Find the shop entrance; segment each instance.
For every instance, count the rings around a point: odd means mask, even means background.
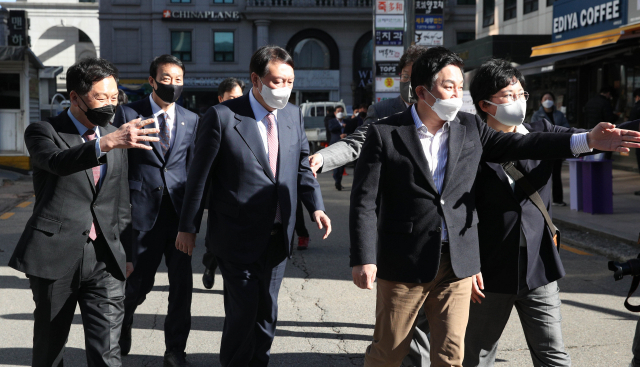
[[[22,134],[18,134],[18,131],[22,131],[21,89],[20,86],[20,74],[16,73],[0,73],[0,153],[4,153],[21,152],[23,149]]]

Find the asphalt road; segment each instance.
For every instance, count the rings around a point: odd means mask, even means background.
[[[272,348],[272,366],[361,366],[365,349],[372,337],[375,306],[375,292],[357,289],[352,283],[348,259],[348,211],[351,176],[344,177],[345,191],[339,192],[334,189],[330,172],[320,175],[327,210],[335,229],[329,239],[322,241],[320,231],[307,219],[312,238],[309,250],[296,253],[287,266],[286,277],[280,292],[278,332]],[[575,366],[627,366],[631,358],[631,345],[638,315],[629,312],[622,306],[631,279],[614,282],[604,257],[564,250],[562,256],[568,274],[560,283],[565,344]],[[16,243],[32,210],[34,199],[28,199],[0,216],[0,366],[30,366],[33,327],[32,314],[34,307],[28,283],[24,275],[6,266]],[[188,359],[195,366],[218,366],[219,343],[224,317],[222,283],[219,273],[213,290],[205,290],[201,283],[203,238],[199,237],[194,257],[194,295],[192,309],[192,329],[187,349]],[[134,322],[132,351],[123,359],[124,366],[161,366],[164,349],[163,323],[167,305],[168,282],[164,264],[159,271],[154,289],[137,311]],[[515,310],[500,341],[497,366],[531,366],[531,359]],[[65,354],[65,366],[86,366],[81,319],[77,309]]]

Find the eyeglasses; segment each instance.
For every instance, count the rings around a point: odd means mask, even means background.
[[[512,93],[508,93],[504,95],[500,96],[495,95],[490,98],[498,98],[504,101],[516,101],[520,99],[522,99],[526,102],[529,98],[529,93],[525,91],[517,94]]]
[[[402,73],[401,76],[401,82],[405,82],[410,81],[410,75],[405,73]]]

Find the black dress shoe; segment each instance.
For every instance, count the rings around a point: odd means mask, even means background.
[[[124,356],[128,355],[130,351],[131,347],[132,340],[131,333],[132,329],[132,325],[123,325],[121,331],[121,335],[119,341],[119,345],[121,349],[121,355]]]
[[[343,187],[341,184],[337,183],[336,182],[335,186],[338,191],[342,191]]]
[[[164,360],[163,367],[181,367],[190,366],[190,364],[186,361],[185,356],[186,358],[186,353],[182,352],[172,351],[167,351],[164,356]]]
[[[203,284],[206,289],[210,289],[214,286],[215,280],[215,268],[213,269],[207,267],[204,272],[202,279]]]

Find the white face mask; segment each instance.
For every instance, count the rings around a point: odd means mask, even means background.
[[[344,115],[344,113],[343,112],[340,112],[336,113],[336,118],[339,119],[343,119]]]
[[[463,104],[462,98],[452,98],[444,100],[437,98],[430,93],[425,86],[425,90],[436,100],[433,106],[430,106],[424,98],[423,101],[426,104],[437,114],[439,118],[445,121],[450,121],[454,119],[461,108]]]
[[[270,107],[276,109],[283,109],[287,105],[292,89],[287,87],[274,89],[267,87],[264,82],[260,79],[262,86],[260,93],[265,103]]]
[[[519,99],[516,101],[504,104],[496,104],[486,100],[484,101],[492,105],[497,106],[497,110],[495,116],[490,114],[489,115],[493,116],[496,120],[503,124],[507,126],[517,126],[522,124],[524,120],[526,113],[526,101],[523,99]]]
[[[553,107],[554,105],[554,101],[552,100],[546,100],[542,102],[542,106],[547,109]]]

